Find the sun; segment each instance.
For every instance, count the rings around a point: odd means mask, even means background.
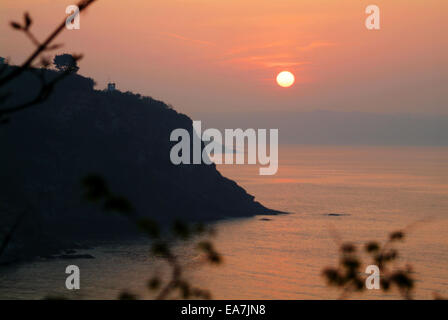
[[[279,86],[284,87],[289,87],[293,85],[295,81],[295,77],[294,76],[291,72],[287,71],[281,71],[277,76],[276,80]]]

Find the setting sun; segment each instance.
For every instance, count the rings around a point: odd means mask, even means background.
[[[294,76],[291,72],[287,71],[281,71],[277,76],[276,80],[279,86],[284,87],[289,87],[293,85],[295,81],[295,77]]]

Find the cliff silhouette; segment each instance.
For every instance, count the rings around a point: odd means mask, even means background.
[[[153,218],[163,224],[178,219],[189,222],[208,221],[228,218],[280,213],[263,206],[235,182],[222,176],[214,165],[173,165],[169,157],[171,147],[176,143],[169,140],[172,129],[185,128],[193,135],[192,120],[187,116],[177,112],[161,101],[129,92],[95,90],[93,80],[74,73],[56,84],[54,91],[45,102],[15,115],[8,124],[0,127],[0,145],[2,149],[0,160],[0,213],[3,217],[0,223],[1,232],[8,228],[18,214],[26,212],[25,218],[9,250],[15,256],[42,255],[55,249],[88,239],[116,237],[134,232],[134,228],[125,218],[112,214],[106,214],[102,210],[82,200],[81,179],[89,173],[102,175],[113,190],[129,199],[139,215]],[[39,79],[30,70],[8,85],[8,89],[12,94],[6,105],[14,105],[33,98]],[[47,80],[57,76],[59,71],[44,69],[44,75]],[[7,66],[10,72],[16,66]]]

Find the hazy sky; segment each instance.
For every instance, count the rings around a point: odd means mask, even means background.
[[[300,111],[323,109],[338,111],[399,112],[448,113],[446,92],[448,75],[446,21],[448,1],[440,0],[239,0],[167,0],[159,1],[137,0],[99,0],[85,13],[81,13],[81,30],[66,31],[58,40],[66,45],[57,52],[84,53],[80,73],[94,78],[101,89],[108,80],[116,81],[119,90],[129,90],[152,96],[174,105],[177,110],[194,115],[202,112]],[[76,0],[0,0],[0,56],[10,57],[13,63],[20,63],[32,48],[25,37],[8,26],[10,20],[21,20],[23,11],[27,8],[34,19],[33,29],[40,40],[66,16],[65,8]],[[381,10],[381,31],[368,31],[365,26],[365,8],[370,4],[377,4]],[[276,73],[287,69],[295,74],[297,82],[292,88],[281,88],[275,84]]]

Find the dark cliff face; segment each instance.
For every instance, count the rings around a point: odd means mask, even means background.
[[[103,176],[109,184],[111,190],[126,197],[131,201],[139,215],[149,216],[163,222],[178,218],[187,221],[214,220],[224,218],[276,213],[255,202],[252,196],[234,182],[222,176],[213,165],[172,165],[169,156],[173,143],[169,138],[173,129],[184,128],[192,133],[192,120],[170,108],[162,102],[130,93],[97,91],[93,89],[93,80],[77,75],[72,75],[58,84],[48,100],[13,116],[9,124],[0,127],[0,144],[1,148],[0,167],[0,199],[8,208],[3,212],[15,212],[27,207],[32,220],[49,234],[70,235],[81,238],[87,235],[120,230],[124,228],[123,219],[103,212],[98,208],[83,201],[80,181],[87,173],[95,173]],[[10,86],[14,94],[8,105],[30,98],[36,93],[29,89],[38,86],[37,78],[27,73]],[[56,71],[46,71],[47,77],[55,77]]]

